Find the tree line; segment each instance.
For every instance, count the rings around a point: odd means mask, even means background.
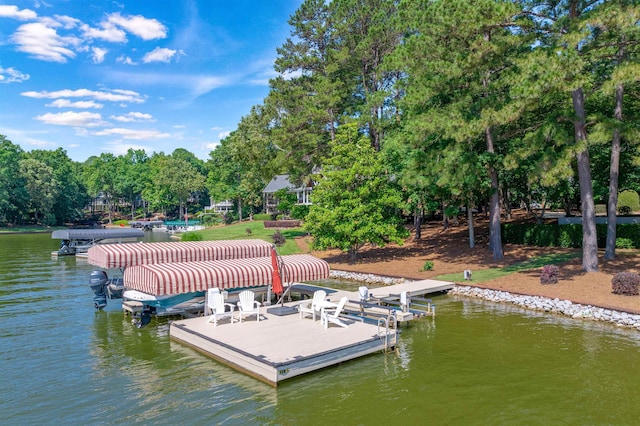
[[[207,204],[205,183],[207,174],[205,163],[186,150],[179,148],[170,155],[155,153],[149,157],[143,150],[129,150],[126,154],[117,156],[107,153],[91,157],[82,163],[72,161],[63,149],[25,151],[0,134],[0,226],[15,224],[59,225],[84,219],[91,208],[93,200],[101,195],[106,205],[105,212],[110,223],[115,210],[129,209],[130,219],[147,216],[152,212],[161,212],[164,216],[170,212],[181,218],[187,211],[187,203],[197,197]]]
[[[206,180],[195,183],[215,200],[233,199],[243,208],[260,209],[263,185],[275,174],[288,173],[295,184],[316,184],[307,226],[320,247],[334,246],[355,252],[365,242],[385,243],[405,238],[404,218],[413,217],[418,231],[422,216],[436,210],[453,213],[462,205],[470,215],[473,207],[487,207],[490,224],[490,249],[496,259],[502,258],[501,214],[508,215],[512,205],[530,206],[535,202],[581,213],[583,222],[583,270],[598,270],[594,204],[606,204],[609,221],[606,258],[615,256],[615,221],[618,192],[638,189],[638,142],[640,5],[630,0],[333,0],[306,0],[289,19],[292,34],[278,50],[275,68],[279,75],[270,81],[270,94],[239,121],[237,129],[221,142],[199,172]],[[140,179],[133,179],[129,193],[139,192],[154,208],[174,197],[185,203],[177,188],[139,190]],[[171,156],[155,155],[157,177],[175,161]],[[106,153],[84,165],[84,186],[96,188],[89,171]]]

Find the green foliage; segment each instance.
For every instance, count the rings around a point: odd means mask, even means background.
[[[422,270],[425,271],[432,271],[434,266],[434,262],[432,261],[426,261],[424,262]]]
[[[183,241],[202,241],[204,237],[203,238],[203,234],[195,232],[186,232],[182,234],[181,239]]]
[[[284,188],[275,192],[274,196],[278,202],[277,207],[278,211],[285,215],[290,215],[291,210],[295,205],[297,201],[297,196],[286,188]]]
[[[630,249],[634,248],[634,244],[632,239],[628,238],[616,238],[616,242],[615,244],[616,248],[625,249]]]
[[[309,213],[310,209],[309,205],[295,204],[297,205],[292,206],[291,211],[291,216],[293,219],[304,220]]]
[[[630,190],[619,192],[618,197],[617,209],[619,214],[623,215],[627,215],[632,213],[632,212],[640,210],[640,198],[637,192]]]
[[[217,225],[223,223],[223,219],[222,215],[215,213],[217,214],[211,213],[205,213],[207,214],[203,214],[199,215],[199,218],[205,226],[212,226]]]
[[[578,224],[561,225],[555,224],[523,224],[505,223],[502,228],[504,243],[528,245],[542,247],[580,248],[582,243],[582,226]],[[626,248],[640,248],[640,224],[623,224],[617,226],[617,238],[625,240]],[[598,224],[596,227],[598,247],[604,248],[606,244],[606,235],[607,229],[606,224]]]
[[[254,214],[253,217],[254,220],[259,221],[271,220],[272,219],[272,215],[270,214],[260,213],[258,214]]]
[[[341,127],[335,141],[331,143],[332,155],[325,160],[325,165],[312,194],[312,203],[304,228],[314,237],[313,246],[320,249],[331,247],[347,251],[354,256],[364,244],[371,243],[382,246],[390,242],[402,243],[409,233],[404,227],[397,211],[397,207],[401,202],[400,193],[393,185],[378,154],[373,150],[368,139],[359,135],[354,124]]]

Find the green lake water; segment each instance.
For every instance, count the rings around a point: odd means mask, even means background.
[[[105,311],[95,311],[88,282],[93,266],[72,257],[56,259],[49,254],[60,244],[48,234],[0,235],[0,424],[15,425],[71,424],[118,425],[140,424],[163,425],[263,424],[286,425],[329,424],[368,425],[640,425],[640,332],[604,324],[570,319],[487,302],[443,296],[436,297],[437,317],[415,321],[403,328],[397,352],[376,354],[291,380],[275,388],[237,372],[169,339],[168,320],[155,320],[143,329],[134,328],[117,301],[110,301]]]

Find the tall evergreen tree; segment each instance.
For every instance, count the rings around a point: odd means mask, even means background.
[[[438,139],[445,142],[444,146],[433,146],[444,151],[444,155],[456,158],[457,169],[466,161],[472,170],[475,164],[483,164],[486,170],[486,178],[490,186],[490,248],[495,259],[501,259],[503,255],[500,221],[500,200],[498,174],[502,162],[496,145],[508,142],[508,135],[503,130],[520,118],[520,111],[509,96],[509,81],[518,71],[515,65],[516,58],[526,52],[519,33],[515,30],[521,10],[517,2],[486,0],[467,1],[463,0],[407,0],[402,3],[401,21],[411,27],[410,35],[396,53],[396,60],[404,63],[406,76],[404,119],[411,122],[421,121],[411,126],[421,128],[426,141]],[[462,188],[467,175],[457,174],[459,192],[471,192]]]

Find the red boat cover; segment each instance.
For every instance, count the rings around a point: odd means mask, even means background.
[[[111,244],[98,245],[91,247],[88,251],[88,263],[104,268],[126,268],[137,265],[161,263],[203,261],[270,256],[272,244],[259,239],[245,240],[196,241],[184,242],[165,242],[143,243]]]
[[[205,291],[209,288],[231,289],[235,288],[261,286],[272,284],[273,269],[270,257],[194,262],[152,264],[136,266],[127,268],[124,273],[124,287],[156,296],[172,295],[181,293]],[[329,277],[329,266],[327,262],[307,254],[282,256],[283,268],[283,279],[287,282],[298,282],[325,279]]]

